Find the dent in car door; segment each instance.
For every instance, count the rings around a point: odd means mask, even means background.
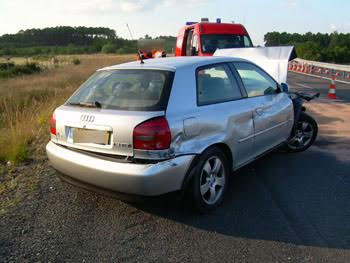
[[[261,154],[276,146],[281,143],[287,139],[290,133],[289,124],[291,116],[291,106],[290,102],[285,93],[279,93],[279,94],[263,96],[259,97],[257,105],[255,108],[253,116],[254,124],[255,128],[254,145],[254,150],[256,155]]]
[[[242,93],[237,81],[228,64],[223,63],[202,67],[197,70],[197,100],[199,117],[197,117],[202,127],[200,136],[197,138],[197,142],[203,149],[216,142],[223,142],[230,147],[230,149],[233,154],[233,161],[234,168],[243,164],[252,159],[254,130],[253,117],[253,105],[247,104],[244,98],[242,100]]]
[[[255,65],[247,62],[240,62],[234,64],[241,78],[248,95],[248,101],[254,105],[253,117],[254,123],[254,151],[255,155],[259,155],[276,146],[284,141],[289,137],[292,117],[292,104],[287,94],[280,92],[278,85],[267,73]]]

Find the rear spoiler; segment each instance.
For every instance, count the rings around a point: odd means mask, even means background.
[[[221,49],[217,49],[213,56],[222,56],[235,57],[245,59],[253,62],[262,68],[267,72],[279,83],[286,83],[287,79],[288,67],[288,62],[296,58],[297,56],[294,46],[285,46],[283,47],[266,47],[244,48]]]

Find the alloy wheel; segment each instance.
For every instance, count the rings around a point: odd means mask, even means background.
[[[288,145],[291,149],[296,150],[301,149],[307,146],[311,141],[313,136],[314,130],[312,125],[308,122],[304,121],[301,121],[297,123],[297,125],[294,137],[292,138],[288,141]]]
[[[219,157],[213,156],[207,160],[203,167],[201,171],[200,180],[200,192],[203,200],[206,204],[211,205],[215,204],[220,198],[222,196],[226,180],[225,181],[225,176],[226,176],[224,167],[222,162]]]

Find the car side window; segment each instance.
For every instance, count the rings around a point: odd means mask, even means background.
[[[253,97],[267,95],[272,95],[278,93],[279,90],[278,85],[269,75],[258,67],[250,63],[242,62],[235,62],[234,65],[238,72],[241,78],[246,90],[249,97]]]
[[[243,96],[242,95],[238,86],[237,82],[233,76],[228,65],[226,64],[218,64],[200,68],[197,71],[197,100],[199,106],[239,99]]]

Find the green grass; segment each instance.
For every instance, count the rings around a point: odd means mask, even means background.
[[[14,138],[10,138],[9,140],[6,140],[6,143],[0,141],[0,144],[4,145],[0,153],[0,160],[3,161],[8,161],[14,164],[17,164],[23,162],[28,159],[28,141],[24,138],[19,138],[19,136],[15,136]]]

